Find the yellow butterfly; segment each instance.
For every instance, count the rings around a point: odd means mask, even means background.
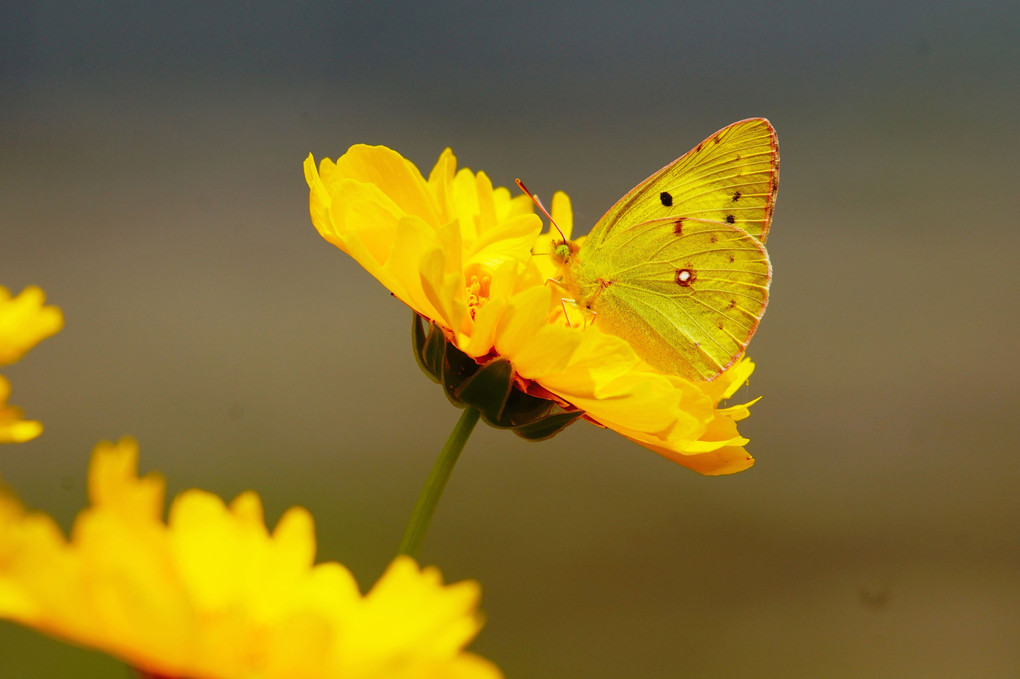
[[[658,369],[693,379],[712,380],[733,364],[743,353],[766,308],[772,269],[764,245],[771,222],[778,188],[779,156],[776,132],[767,120],[757,117],[729,125],[636,186],[611,207],[581,244],[564,239],[554,244],[553,259],[560,268],[560,283],[573,297],[573,301],[589,312],[599,329],[627,340],[641,358]]]

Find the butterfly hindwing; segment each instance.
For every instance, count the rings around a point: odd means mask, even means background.
[[[753,118],[732,124],[710,136],[689,152],[649,177],[618,201],[597,223],[587,239],[596,247],[617,229],[656,219],[685,216],[727,223],[738,227],[764,243],[770,226],[778,186],[779,158],[777,136],[770,123],[762,118]]]
[[[743,352],[766,307],[771,269],[762,244],[741,230],[725,223],[686,218],[679,220],[654,220],[612,231],[595,259],[581,257],[568,272],[567,282],[574,286],[584,304],[594,313],[594,322],[601,330],[627,338],[638,354],[656,368],[698,379],[712,379],[732,364]]]

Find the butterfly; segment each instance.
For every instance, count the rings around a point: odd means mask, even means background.
[[[610,208],[581,243],[564,238],[554,244],[553,259],[560,271],[558,282],[600,330],[624,338],[641,358],[659,370],[691,379],[711,381],[741,357],[766,308],[772,271],[764,245],[776,202],[779,168],[778,140],[773,126],[761,117],[730,124],[637,185]]]

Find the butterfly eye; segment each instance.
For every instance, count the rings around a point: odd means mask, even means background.
[[[565,242],[560,242],[554,246],[553,255],[554,260],[560,264],[564,264],[568,262],[572,253],[569,244]]]

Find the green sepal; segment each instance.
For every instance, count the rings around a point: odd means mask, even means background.
[[[512,365],[506,358],[497,357],[480,364],[447,341],[442,330],[429,321],[427,329],[425,319],[415,313],[412,332],[415,357],[422,370],[432,379],[442,385],[449,400],[458,407],[470,406],[480,411],[483,419],[492,426],[511,430],[527,440],[542,440],[554,436],[583,415],[583,411],[563,408],[558,402],[533,396],[522,391],[516,382]]]
[[[420,368],[434,381],[438,383],[442,383],[443,366],[446,344],[442,331],[433,324],[429,324],[428,332],[426,332],[424,319],[417,314],[413,314],[413,331],[414,354]]]
[[[510,428],[516,428],[528,426],[539,422],[553,414],[568,412],[575,413],[579,416],[584,413],[574,409],[566,410],[554,401],[530,395],[518,389],[514,389],[509,396],[503,414],[501,425]]]
[[[479,363],[457,349],[452,344],[447,342],[444,346],[444,352],[441,381],[448,396],[456,405],[465,399],[463,393],[468,383],[474,379],[482,367]],[[473,392],[469,392],[467,403],[474,405],[473,397],[478,396],[477,389]],[[503,387],[496,386],[501,389],[509,389],[508,385]],[[496,373],[488,379],[499,377]]]
[[[547,415],[543,418],[532,423],[516,427],[512,430],[521,437],[531,441],[539,441],[548,439],[559,433],[583,415],[583,411],[565,411],[560,408],[560,412]]]

